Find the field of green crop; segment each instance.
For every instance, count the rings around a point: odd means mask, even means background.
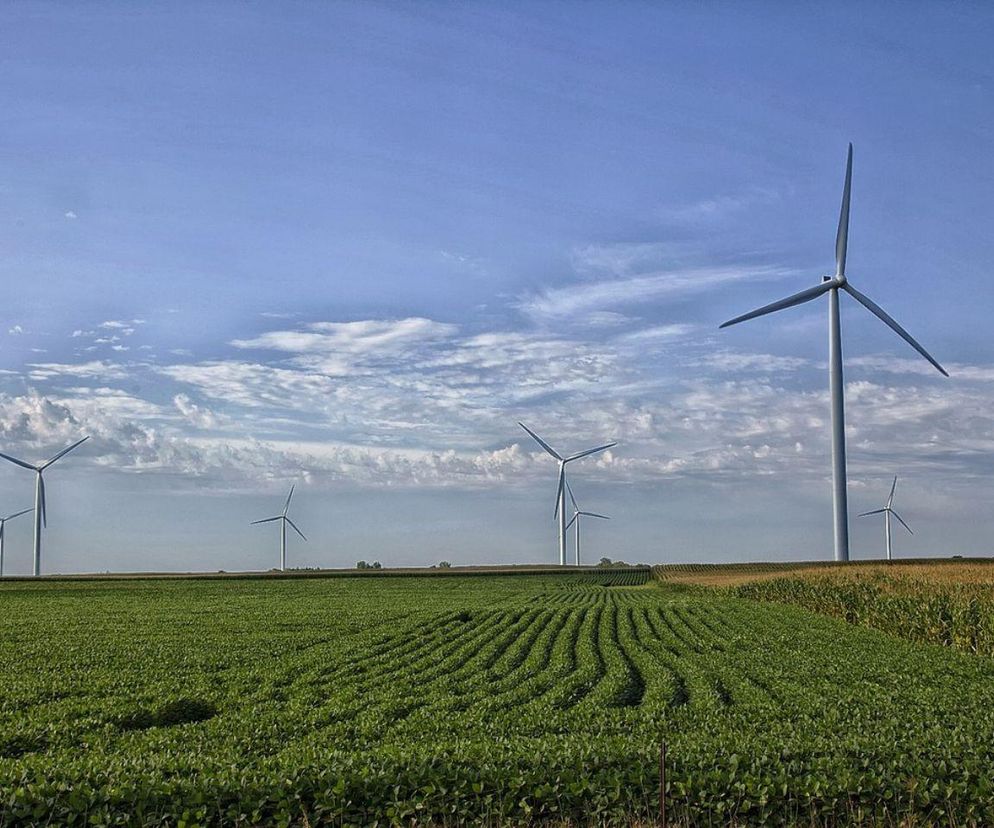
[[[924,565],[909,561],[900,566],[865,567],[860,571],[851,567],[794,571],[787,576],[763,579],[737,586],[736,594],[757,600],[790,604],[842,619],[850,623],[879,629],[915,642],[939,644],[979,655],[994,656],[994,567],[991,563]]]
[[[912,643],[793,607],[647,580],[645,571],[602,574],[304,579],[23,582],[0,583],[0,825],[175,825],[628,824],[656,813],[658,744],[665,739],[669,749],[668,807],[676,824],[994,825],[994,661],[940,647]]]

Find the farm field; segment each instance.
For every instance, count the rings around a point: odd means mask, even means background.
[[[747,580],[730,580],[723,585],[735,588],[736,595],[759,600],[796,605],[855,624],[876,628],[917,642],[939,644],[986,656],[994,656],[994,562],[977,560],[969,561],[920,562],[908,560],[895,564],[864,564],[856,566],[800,568],[784,572],[768,572]]]
[[[790,605],[649,580],[646,570],[516,576],[7,582],[0,591],[0,824],[480,824],[631,824],[656,814],[658,744],[669,745],[667,804],[674,824],[991,824],[994,820],[994,661],[948,648],[905,641]]]

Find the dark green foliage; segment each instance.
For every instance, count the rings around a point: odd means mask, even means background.
[[[119,723],[122,730],[139,730],[154,727],[166,727],[203,721],[214,717],[217,713],[216,707],[209,702],[197,699],[181,698],[164,704],[152,711],[139,711],[122,718]]]

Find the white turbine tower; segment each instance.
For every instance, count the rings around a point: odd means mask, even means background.
[[[571,488],[567,481],[566,486],[573,508],[573,514],[566,528],[575,524],[575,536],[574,540],[575,550],[575,562],[576,566],[580,566],[581,562],[581,555],[580,551],[581,545],[581,516],[591,517],[599,519],[610,520],[608,516],[586,511],[580,509],[574,496]]]
[[[905,527],[910,534],[914,533],[908,525],[892,507],[896,488],[897,477],[895,476],[890,493],[885,507],[881,509],[871,511],[859,514],[859,517],[881,514],[885,514],[885,524],[886,556],[888,561],[892,561],[892,543],[891,520],[892,515]]]
[[[32,511],[30,508],[0,518],[0,577],[3,576],[4,550],[5,526],[6,522],[20,516]]]
[[[294,492],[295,484],[293,484],[286,500],[284,508],[281,514],[276,516],[251,522],[251,525],[254,525],[277,521],[281,521],[280,548],[280,571],[285,571],[286,567],[286,528],[288,523],[306,543],[307,539],[300,530],[287,515],[292,496]]]
[[[36,473],[34,537],[33,550],[33,573],[36,577],[40,575],[41,561],[41,537],[43,524],[47,529],[47,518],[45,488],[43,476],[43,471],[90,438],[86,436],[59,452],[47,461],[39,465],[33,465],[8,455],[0,453],[0,457]]]
[[[565,457],[559,454],[537,435],[520,422],[520,426],[549,454],[559,462],[559,479],[554,517],[558,519],[559,537],[560,565],[566,566],[566,517],[565,513],[566,481],[566,465],[571,462],[615,446],[615,442],[582,451]]]
[[[846,173],[836,244],[836,272],[834,276],[825,276],[821,284],[722,323],[721,328],[810,301],[824,294],[829,293],[829,373],[830,381],[835,560],[849,561],[849,552],[843,374],[839,295],[840,290],[845,291],[893,330],[946,377],[947,372],[920,344],[877,304],[853,287],[845,275],[850,204],[852,165],[852,144],[849,144]]]

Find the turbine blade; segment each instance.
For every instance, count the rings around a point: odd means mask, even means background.
[[[913,531],[908,525],[900,516],[896,511],[890,510],[892,515],[908,530],[910,534],[914,534]]]
[[[892,504],[896,488],[897,476],[895,476],[893,481],[892,486],[887,503],[888,509]]]
[[[868,516],[871,515],[880,514],[889,510],[886,507],[881,509],[875,510],[859,514],[858,517]]]
[[[576,522],[581,512],[576,512],[567,524],[565,529],[569,529],[572,526],[574,522]]]
[[[554,519],[558,518],[559,506],[565,483],[565,463],[561,462],[557,489],[556,502],[554,512]]]
[[[734,318],[720,325],[719,328],[725,328],[748,320],[810,301],[827,292],[838,284],[833,281],[828,281],[814,287],[804,290],[776,302],[769,304],[750,312]]]
[[[17,465],[30,470],[37,471],[38,469],[37,467],[20,460],[4,453],[0,453],[0,457],[9,461]]]
[[[608,449],[617,445],[617,442],[611,442],[611,443],[603,445],[576,453],[566,458],[564,462],[570,462],[595,453]]]
[[[524,425],[523,423],[519,422],[518,424],[548,453],[559,461],[564,460],[561,456],[536,434]]]
[[[39,470],[38,475],[40,494],[40,502],[42,522],[44,527],[47,528],[47,511],[45,486],[43,477]]]
[[[284,518],[288,524],[292,527],[303,540],[307,541],[307,538],[293,522],[292,520],[288,518]]]
[[[568,494],[574,510],[579,511],[579,507],[567,479],[564,477],[566,488]]]
[[[596,513],[589,512],[585,511],[581,511],[579,514],[595,518],[609,520],[610,517]]]
[[[271,522],[283,519],[282,515],[277,516],[260,520],[252,521],[250,525],[262,524],[263,523]]]
[[[847,164],[845,180],[836,244],[837,275],[841,276],[845,274],[847,250],[847,241],[849,225],[851,189],[853,147],[851,142],[848,148]]]
[[[849,294],[885,323],[917,351],[944,376],[949,376],[948,372],[903,328],[879,306],[866,296],[857,290],[847,282],[843,287]]]
[[[4,521],[6,521],[28,513],[33,511],[33,508],[28,508],[12,514],[1,519]]]
[[[294,492],[295,484],[293,484],[286,500],[283,512],[284,517],[287,514],[291,499]]]
[[[43,470],[76,448],[84,442],[89,439],[89,436],[85,436],[80,440],[67,447],[59,452],[40,467]]]

